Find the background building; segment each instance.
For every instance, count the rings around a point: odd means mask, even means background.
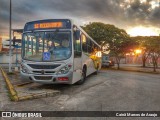
[[[2,37],[0,35],[0,53],[2,50]]]
[[[16,46],[18,44],[20,47],[21,45],[21,34],[23,31],[23,29],[14,29],[12,30],[13,32],[13,39],[11,41],[12,47],[11,46],[12,52],[12,58],[11,56],[12,62],[13,64],[17,62],[17,61],[21,61],[21,48],[15,48],[13,44],[13,40]],[[0,64],[5,64],[9,63],[9,40],[10,42],[9,38],[8,40],[2,40],[1,36],[0,38]]]

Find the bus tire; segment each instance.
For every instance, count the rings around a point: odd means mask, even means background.
[[[94,75],[97,75],[98,74],[98,70],[97,69],[94,73]]]
[[[80,85],[81,85],[85,82],[86,78],[86,67],[83,67],[81,79],[75,84]]]

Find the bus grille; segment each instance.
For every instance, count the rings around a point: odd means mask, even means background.
[[[54,71],[44,71],[44,74],[54,74],[56,72]],[[42,71],[31,71],[34,73],[42,74]]]
[[[33,77],[37,80],[51,80],[52,78],[52,76],[35,76]]]
[[[32,64],[28,64],[31,68],[36,69],[54,69],[60,66],[60,64],[52,65],[38,65]]]

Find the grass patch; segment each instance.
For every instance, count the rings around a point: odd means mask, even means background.
[[[14,102],[14,97],[12,96],[10,92],[8,92],[8,96],[12,102],[13,100]]]
[[[7,75],[14,75],[16,73],[12,72],[8,72]]]

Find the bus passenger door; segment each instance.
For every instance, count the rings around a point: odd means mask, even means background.
[[[73,36],[74,50],[74,63],[72,64],[74,64],[73,79],[73,83],[74,83],[80,80],[81,79],[82,71],[82,56],[81,58],[82,54],[81,45],[80,35],[80,31],[78,30],[76,31],[75,31]]]

